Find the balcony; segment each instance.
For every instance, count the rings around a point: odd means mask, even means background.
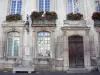
[[[32,27],[46,27],[44,26],[51,27],[55,27],[56,25],[57,14],[54,12],[44,12],[46,13],[42,12],[39,12],[33,11],[31,14]]]
[[[2,24],[3,27],[9,27],[14,26],[12,27],[24,26],[25,22],[23,21],[22,20],[22,16],[19,14],[12,14],[14,15],[10,14],[12,15],[7,15],[6,18],[6,22],[5,20]]]
[[[74,13],[69,13],[69,15],[68,13],[66,17],[67,19],[68,20],[64,20],[64,24],[65,26],[74,27],[78,27],[76,26],[80,27],[79,26],[83,27],[86,26],[86,22],[87,21],[83,20],[83,15],[79,13],[73,14]]]

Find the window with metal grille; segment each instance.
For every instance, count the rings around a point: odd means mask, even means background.
[[[51,35],[50,32],[38,32],[38,56],[41,57],[50,57],[50,42],[51,38],[50,40]]]

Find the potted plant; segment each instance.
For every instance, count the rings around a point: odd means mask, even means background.
[[[6,17],[6,21],[11,22],[11,21],[15,21],[22,20],[22,16],[19,14],[10,14],[12,15],[7,15]]]
[[[83,19],[83,15],[79,13],[73,14],[74,13],[69,13],[67,16],[67,20],[82,20]]]
[[[57,18],[57,14],[54,12],[46,12],[46,14],[45,15],[47,20],[56,20]]]
[[[95,20],[100,20],[100,12],[94,12],[92,15],[92,19]]]
[[[92,18],[94,21],[94,25],[96,26],[100,26],[100,12],[95,12],[92,14]]]

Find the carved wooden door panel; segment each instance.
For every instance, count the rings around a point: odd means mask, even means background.
[[[79,36],[73,36],[69,37],[68,41],[69,39],[69,67],[72,68],[80,68],[84,67],[84,54],[83,50],[84,52],[83,45],[83,37]]]

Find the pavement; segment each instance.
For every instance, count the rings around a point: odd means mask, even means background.
[[[100,75],[100,72],[96,71],[95,72],[85,73],[73,73],[61,72],[34,72],[30,74],[28,73],[18,73],[6,72],[0,72],[0,75]]]

